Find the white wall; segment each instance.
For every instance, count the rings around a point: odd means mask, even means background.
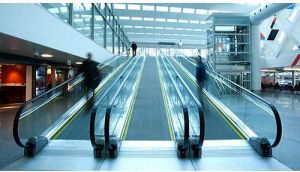
[[[69,25],[65,23],[57,17],[50,13],[48,11],[38,4],[0,4],[0,32],[29,41],[39,44],[71,54],[81,57],[86,57],[86,52],[92,52],[94,56],[96,61],[102,62],[112,57],[113,55],[105,49],[90,39],[86,37],[76,30]]]

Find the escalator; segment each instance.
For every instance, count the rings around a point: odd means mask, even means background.
[[[33,156],[39,152],[48,142],[51,139],[56,139],[62,132],[65,139],[72,138],[72,133],[66,134],[64,135],[64,132],[68,132],[68,125],[74,132],[87,131],[78,136],[82,139],[90,139],[86,136],[89,136],[87,128],[82,127],[83,125],[79,126],[72,122],[80,120],[81,116],[87,116],[88,111],[86,109],[85,105],[87,101],[85,95],[82,73],[76,77],[69,80],[61,84],[39,96],[22,104],[18,110],[14,119],[13,130],[14,138],[18,146],[19,146],[25,149],[25,156]],[[109,85],[110,81],[128,61],[128,59],[124,54],[120,54],[103,63],[99,68],[103,75],[105,76],[94,92],[101,93]],[[83,121],[89,124],[89,120]]]
[[[255,94],[227,79],[214,71],[207,65],[206,71],[209,79],[206,82],[206,86],[203,92],[208,101],[217,109],[234,131],[242,138],[248,141],[248,142],[260,156],[272,156],[272,148],[276,147],[280,141],[282,129],[280,118],[278,112],[274,106]],[[193,83],[191,88],[197,88],[195,74],[197,66],[195,60],[184,56],[180,54],[176,54],[175,57],[170,59],[190,81],[190,83]],[[206,125],[210,125],[208,120]]]

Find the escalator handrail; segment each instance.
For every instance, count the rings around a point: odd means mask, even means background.
[[[226,78],[220,74],[214,71],[210,70],[208,71],[211,72],[223,80],[224,80],[237,87],[247,93],[263,102],[269,106],[269,107],[272,111],[275,118],[277,129],[277,131],[275,141],[271,144],[271,148],[272,148],[276,147],[279,143],[281,139],[282,133],[282,125],[279,113],[273,104],[270,103],[265,100],[259,96],[248,90],[241,86]],[[187,57],[183,55],[185,59]],[[195,66],[194,63],[193,65]]]
[[[187,85],[171,63],[168,58],[166,58],[173,70],[175,72],[179,79],[186,89],[195,102],[197,106],[199,118],[199,128],[200,126],[199,135],[199,139],[198,146],[202,147],[204,141],[205,133],[205,123],[203,107],[199,100],[198,100]]]
[[[120,85],[118,89],[113,96],[110,101],[106,109],[105,117],[104,121],[105,119],[104,134],[105,142],[108,143],[109,141],[110,122],[110,118],[111,114],[110,116],[112,110],[113,104],[115,101],[121,90],[127,81],[127,80],[129,77],[132,71],[135,67],[139,59],[137,59],[132,66],[129,71],[125,78],[124,78],[122,83]]]
[[[80,74],[72,78],[71,78],[64,82],[47,91],[40,95],[23,103],[22,104],[18,109],[14,118],[13,127],[13,136],[15,141],[17,145],[21,147],[25,147],[25,146],[21,141],[19,137],[19,129],[18,131],[19,125],[19,120],[21,116],[24,109],[28,104],[33,102],[48,94],[54,90],[60,87],[62,87],[67,84],[75,80],[83,79],[83,73],[80,73]],[[116,57],[120,55],[118,54],[109,59],[108,61],[115,58]],[[79,84],[79,82],[75,84],[75,85]],[[100,69],[103,67],[105,66],[101,66]],[[74,86],[73,84],[72,87]]]
[[[187,142],[189,138],[190,134],[189,136],[189,112],[185,101],[178,87],[175,83],[175,82],[168,69],[166,66],[166,65],[163,59],[163,55],[161,55],[162,57],[161,59],[163,63],[163,65],[167,72],[170,78],[175,89],[177,94],[179,97],[179,99],[182,105],[183,110],[184,122],[184,141]]]
[[[120,79],[124,77],[122,77],[124,73],[130,65],[131,64],[133,60],[132,59],[128,59],[124,64],[131,60],[127,65],[123,71],[121,72],[117,78],[113,83],[104,93],[100,99],[96,102],[95,103],[92,110],[90,121],[90,139],[91,143],[94,148],[96,147],[95,130],[95,126],[96,120],[97,110],[101,102],[106,96],[109,92],[116,84],[119,80]],[[99,102],[98,104],[96,103]]]

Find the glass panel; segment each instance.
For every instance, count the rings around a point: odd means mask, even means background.
[[[88,37],[91,37],[91,22],[92,16],[91,9],[92,5],[88,3],[83,3],[77,4],[79,3],[74,3],[73,6],[73,27],[77,30],[83,34]]]
[[[104,46],[104,21],[102,15],[101,16],[97,10],[95,10],[95,14],[94,31],[94,40],[99,44],[102,46]]]
[[[69,17],[69,4],[67,3],[42,3],[41,5],[48,10],[48,11],[62,19],[65,23],[68,23]]]

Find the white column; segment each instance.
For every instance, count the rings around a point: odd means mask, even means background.
[[[259,24],[255,25],[251,25],[251,76],[252,74],[251,81],[251,89],[257,91],[257,90],[261,90],[261,65],[262,63],[260,49],[260,38],[259,36],[260,32],[259,28]]]
[[[33,73],[32,68],[32,66],[27,65],[26,68],[26,101],[27,101],[31,99],[32,99],[32,71]]]

